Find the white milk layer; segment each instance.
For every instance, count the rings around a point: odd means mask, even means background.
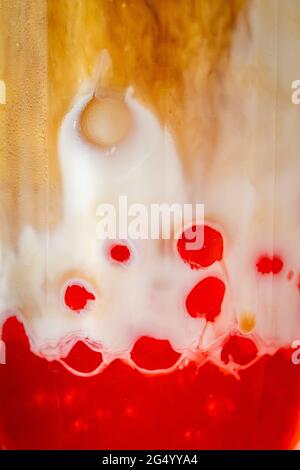
[[[157,117],[136,100],[133,89],[127,90],[126,101],[133,117],[133,130],[122,144],[104,151],[88,144],[81,135],[78,123],[81,111],[92,96],[93,88],[86,94],[77,96],[61,125],[58,146],[63,188],[63,216],[59,225],[48,233],[38,233],[28,225],[20,234],[17,252],[0,248],[0,311],[3,319],[16,312],[25,326],[33,351],[50,360],[66,356],[75,341],[82,338],[102,353],[105,363],[117,357],[127,359],[137,338],[145,335],[169,340],[173,348],[181,353],[183,358],[196,359],[201,351],[207,353],[210,359],[219,364],[220,345],[230,333],[237,331],[240,318],[248,312],[256,319],[256,327],[248,336],[256,343],[260,354],[272,353],[300,338],[300,295],[297,286],[300,269],[299,239],[300,235],[300,107],[291,103],[291,82],[300,77],[299,33],[296,21],[300,16],[300,3],[291,0],[284,2],[263,1],[253,1],[248,14],[248,34],[244,16],[239,21],[232,46],[229,69],[223,83],[224,100],[220,104],[219,113],[220,129],[214,158],[206,172],[206,155],[198,155],[200,172],[192,180],[186,180],[183,173],[184,156],[179,156],[170,130],[161,128]],[[117,204],[119,195],[127,196],[129,204],[187,203],[192,192],[192,200],[204,204],[207,223],[214,222],[224,237],[224,259],[205,269],[192,270],[179,258],[174,240],[166,240],[163,245],[157,240],[131,240],[132,258],[127,265],[113,264],[106,254],[107,243],[96,236],[97,222],[96,210],[100,203]],[[214,323],[207,323],[204,318],[191,318],[185,308],[186,295],[199,280],[212,275],[219,277],[227,285],[221,312]],[[80,314],[71,310],[64,304],[64,291],[67,285],[75,282],[83,283],[96,297]],[[274,253],[282,257],[284,267],[278,275],[260,275],[256,269],[258,255]]]

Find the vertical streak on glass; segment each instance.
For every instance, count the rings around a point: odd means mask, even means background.
[[[25,223],[31,223],[38,227],[45,226],[47,215],[46,205],[47,199],[48,172],[47,129],[47,96],[48,92],[47,65],[48,58],[47,45],[47,23],[46,0],[37,0],[33,2],[29,0],[0,0],[0,7],[1,22],[0,27],[0,79],[4,81],[6,86],[6,104],[1,106],[0,113],[1,127],[0,168],[0,196],[1,206],[5,219],[5,226],[9,228],[9,236],[16,241],[17,233]]]

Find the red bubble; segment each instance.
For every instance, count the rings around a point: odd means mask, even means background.
[[[186,298],[186,308],[191,317],[205,317],[207,321],[213,322],[220,313],[225,291],[225,285],[221,279],[214,277],[207,277],[194,286]]]
[[[129,261],[131,254],[130,250],[128,246],[124,244],[115,244],[110,247],[109,254],[112,260],[117,262],[120,263],[126,263]]]
[[[283,262],[281,258],[277,256],[274,256],[273,259],[273,264],[272,268],[273,274],[277,274],[282,270],[283,266]]]
[[[79,311],[85,308],[88,301],[91,300],[95,300],[95,296],[91,292],[87,291],[85,287],[81,285],[77,284],[72,284],[67,287],[65,294],[65,303],[70,309],[75,311]]]
[[[199,225],[198,226],[194,225],[183,232],[177,243],[177,248],[180,255],[184,262],[188,263],[192,269],[198,269],[202,267],[207,267],[211,265],[215,262],[221,260],[223,255],[223,239],[220,232],[206,225],[204,227]],[[191,243],[195,238],[194,232],[204,229],[204,242],[202,248],[195,250],[187,249],[187,243]]]
[[[99,366],[102,361],[102,354],[93,350],[87,345],[82,341],[78,341],[73,347],[70,351],[67,357],[63,359],[65,363],[76,371],[83,372],[87,373],[95,370]]]
[[[256,264],[257,269],[259,273],[263,274],[277,274],[282,270],[283,266],[283,262],[281,258],[275,254],[272,258],[267,255],[262,255],[258,260]]]
[[[222,349],[221,356],[222,361],[226,364],[229,362],[230,358],[237,364],[241,365],[245,365],[250,363],[256,358],[258,350],[254,342],[249,338],[236,335],[230,337],[224,345]]]
[[[164,340],[152,338],[144,336],[138,339],[135,344],[131,352],[131,357],[134,362],[138,366],[147,370],[151,370],[166,369],[172,367],[176,363],[180,356],[180,354],[174,351],[168,340]]]

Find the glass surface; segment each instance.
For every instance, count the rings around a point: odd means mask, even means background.
[[[163,0],[0,0],[0,445],[1,449],[291,449],[300,447],[300,252],[299,248],[300,222],[300,2],[296,0]]]

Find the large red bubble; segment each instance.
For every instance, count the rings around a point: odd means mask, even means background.
[[[226,364],[231,360],[240,365],[245,365],[252,362],[256,358],[258,351],[256,346],[254,342],[249,338],[242,336],[234,335],[230,336],[223,346],[221,354],[221,358]]]
[[[169,341],[167,340],[157,339],[143,336],[135,344],[131,353],[131,357],[137,366],[144,369],[148,370],[167,369],[171,367],[179,360],[180,354],[174,351]]]
[[[186,298],[186,309],[190,316],[195,317],[205,317],[207,321],[213,322],[220,313],[223,299],[225,292],[225,286],[222,280],[211,275],[210,277],[205,278],[195,285]]]
[[[221,233],[208,225],[200,226],[202,225],[193,225],[185,230],[177,242],[177,248],[180,255],[184,262],[186,262],[193,269],[205,268],[222,259],[223,255],[223,239]],[[197,231],[203,231],[203,246],[198,249],[192,249],[187,245],[196,240]]]

